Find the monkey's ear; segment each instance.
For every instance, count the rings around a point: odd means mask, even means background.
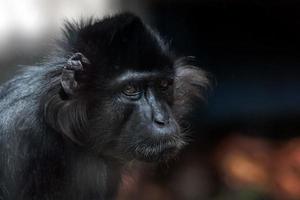
[[[77,88],[78,88],[78,83],[76,80],[76,72],[80,72],[84,71],[84,65],[90,64],[89,60],[82,54],[80,53],[76,53],[70,57],[67,62],[62,71],[61,80],[61,85],[63,90],[68,96],[72,96]]]
[[[209,86],[210,82],[207,73],[199,68],[195,66],[187,64],[187,62],[183,59],[179,59],[175,64],[175,80],[174,101],[175,99],[174,106],[174,112],[179,118],[183,118],[185,114],[189,113],[192,104],[197,102],[197,100],[204,100],[204,93]]]

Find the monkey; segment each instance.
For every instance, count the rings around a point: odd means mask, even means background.
[[[209,83],[208,74],[198,67],[189,64],[188,59],[176,56],[155,30],[134,14],[125,12],[106,17],[99,20],[89,20],[76,23],[65,22],[64,37],[58,40],[56,50],[40,63],[26,67],[13,78],[0,86],[0,200],[108,200],[115,199],[120,181],[122,167],[132,160],[148,162],[163,162],[172,158],[185,146],[186,133],[182,130],[181,123],[192,109],[196,101],[203,98],[203,92]]]

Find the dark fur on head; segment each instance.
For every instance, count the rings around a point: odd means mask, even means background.
[[[187,60],[183,58],[177,59],[153,30],[132,14],[127,13],[101,19],[100,21],[92,20],[75,24],[67,23],[65,27],[65,39],[59,42],[60,50],[55,57],[37,67],[30,67],[0,88],[0,153],[0,199],[38,200],[47,199],[61,200],[66,199],[113,199],[119,179],[120,168],[124,162],[134,159],[157,161],[168,159],[175,155],[185,143],[184,137],[180,131],[179,122],[187,115],[196,99],[202,98],[201,91],[207,87],[209,82],[205,73],[197,67],[188,64]]]

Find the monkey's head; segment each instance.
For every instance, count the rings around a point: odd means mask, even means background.
[[[68,24],[66,28],[66,40],[64,49],[68,52],[73,52],[61,70],[58,94],[48,98],[46,109],[46,118],[49,124],[75,142],[92,152],[129,159],[137,159],[150,161],[167,159],[177,153],[185,144],[185,137],[180,125],[185,116],[190,110],[192,103],[197,98],[201,98],[201,90],[207,86],[208,81],[204,72],[198,68],[185,63],[183,59],[177,59],[171,54],[166,46],[155,32],[147,26],[137,17],[131,14],[121,14],[113,17],[106,18],[101,21],[77,25]]]

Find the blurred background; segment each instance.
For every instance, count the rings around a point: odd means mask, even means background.
[[[190,144],[176,159],[159,165],[140,163],[133,163],[123,172],[123,183],[119,191],[118,200],[248,200],[300,200],[300,194],[300,38],[300,2],[291,0],[83,0],[0,0],[0,84],[12,77],[21,65],[30,65],[40,61],[51,49],[53,39],[61,36],[60,29],[65,19],[75,20],[92,16],[100,17],[124,10],[129,10],[138,14],[159,31],[164,39],[168,41],[178,55],[195,56],[199,66],[210,72],[213,83],[212,89],[207,95],[207,103],[200,103],[190,118],[191,129]]]

